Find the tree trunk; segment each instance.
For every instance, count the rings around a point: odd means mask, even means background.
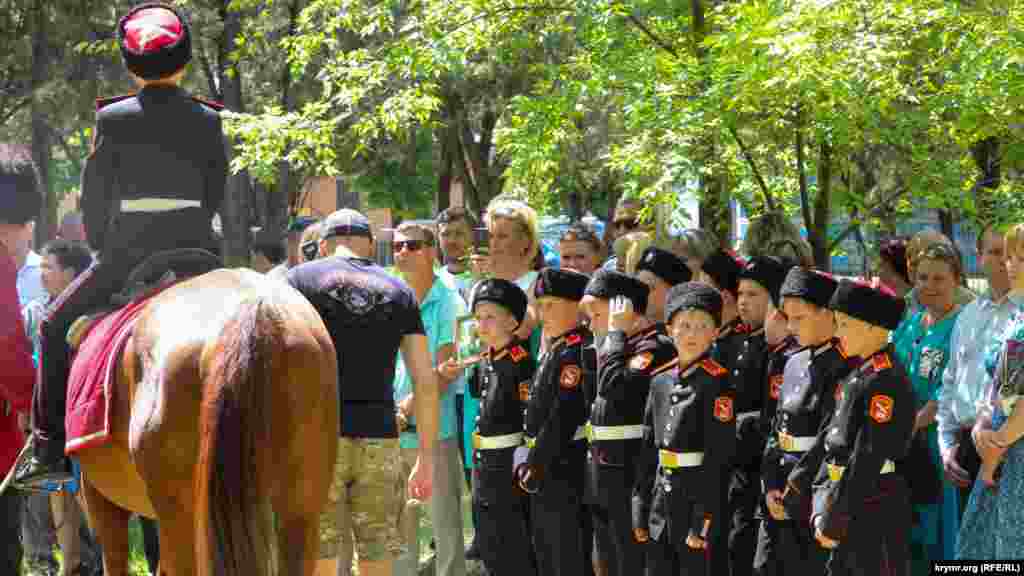
[[[699,221],[701,228],[714,234],[725,247],[731,247],[732,220],[729,208],[729,201],[723,176],[713,169],[710,174],[701,177],[700,188],[702,192],[699,209]],[[708,53],[702,44],[707,34],[705,14],[705,2],[701,0],[691,0],[691,23],[694,54],[703,67],[707,67]],[[717,163],[714,138],[709,134],[702,146],[703,150],[702,154],[705,167]],[[703,83],[705,90],[709,81],[706,75]]]
[[[809,228],[808,233],[811,243],[816,266],[821,270],[827,272],[831,271],[831,254],[829,248],[828,229],[831,218],[832,155],[831,145],[826,142],[821,142],[819,149],[818,171],[817,178],[818,189],[814,204],[814,232]]]
[[[954,216],[952,211],[948,210],[938,209],[937,214],[941,233],[951,240],[953,240],[954,230]]]
[[[58,203],[52,189],[50,175],[52,152],[51,131],[46,119],[44,109],[38,98],[33,98],[30,109],[31,117],[31,152],[32,158],[38,168],[40,179],[38,183],[39,192],[43,199],[42,208],[35,224],[34,242],[37,248],[54,237],[55,233]],[[32,91],[38,93],[39,88],[46,83],[49,72],[49,58],[47,52],[47,36],[49,25],[47,10],[47,2],[36,0],[33,12],[34,22],[32,44]]]
[[[288,162],[283,161],[279,164],[277,180],[275,186],[266,188],[265,203],[265,218],[263,222],[263,229],[266,235],[282,236],[292,209],[289,204],[290,192],[296,179],[291,170]],[[280,105],[286,113],[294,108],[294,100],[291,88],[294,82],[289,65],[284,65],[280,81],[281,85]],[[302,0],[292,0],[288,9],[288,22],[287,37],[295,36],[297,25],[297,20],[302,8]]]
[[[999,156],[1000,150],[999,139],[992,137],[977,143],[970,150],[980,173],[977,186],[975,186],[976,202],[978,219],[982,222],[992,221],[998,217],[999,211],[989,191],[998,188],[1001,182],[1001,169]]]
[[[250,231],[248,222],[250,190],[250,179],[245,171],[228,176],[224,202],[221,211],[221,219],[224,239],[223,258],[227,267],[248,266],[250,254],[249,249]],[[241,14],[228,9],[230,0],[222,0],[219,12],[223,25],[223,31],[218,43],[218,73],[223,102],[227,109],[238,112],[244,112],[241,77],[237,71],[229,73],[232,64],[229,56],[236,48],[236,39],[241,29]],[[233,143],[227,142],[229,159],[232,155]]]

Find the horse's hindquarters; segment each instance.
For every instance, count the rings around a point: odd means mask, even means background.
[[[88,482],[109,501],[121,508],[149,518],[156,518],[154,507],[147,494],[146,487],[127,450],[114,441],[101,446],[87,448],[77,453],[81,467],[84,481]]]

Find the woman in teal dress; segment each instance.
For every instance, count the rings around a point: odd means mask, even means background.
[[[936,417],[942,375],[950,355],[949,347],[951,334],[960,309],[955,297],[961,278],[961,265],[957,254],[946,244],[934,244],[923,252],[916,267],[916,291],[923,307],[903,321],[892,336],[896,354],[901,364],[907,367],[916,397],[917,416],[914,427],[915,435],[923,434],[930,464],[941,488],[937,502],[932,504],[914,504],[914,523],[911,536],[913,562],[912,575],[930,575],[930,562],[953,559],[958,525],[958,492],[954,486],[944,481],[941,460],[938,447]]]

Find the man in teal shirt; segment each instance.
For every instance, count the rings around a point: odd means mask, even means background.
[[[394,234],[393,245],[396,267],[404,279],[415,292],[420,303],[421,315],[435,367],[455,356],[455,332],[456,316],[465,313],[466,307],[453,282],[433,270],[436,253],[434,232],[428,227],[416,224],[399,225]],[[439,373],[440,395],[440,418],[438,451],[434,473],[434,494],[429,506],[436,544],[435,573],[439,576],[466,576],[461,501],[463,481],[455,403],[454,377]],[[398,362],[394,387],[402,432],[400,439],[403,463],[410,469],[415,462],[417,444],[412,383],[403,363]],[[419,549],[417,531],[419,520],[419,504],[409,501],[399,515],[399,529],[408,547],[408,552],[396,560],[394,572],[396,576],[413,576],[418,573]]]

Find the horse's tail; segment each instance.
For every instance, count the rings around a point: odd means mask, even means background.
[[[209,369],[205,375],[200,413],[200,447],[196,475],[196,555],[197,573],[201,576],[265,576],[272,573],[274,536],[270,526],[269,497],[259,462],[266,457],[271,416],[274,366],[274,350],[281,344],[282,320],[273,304],[257,296],[243,301],[203,356]]]

